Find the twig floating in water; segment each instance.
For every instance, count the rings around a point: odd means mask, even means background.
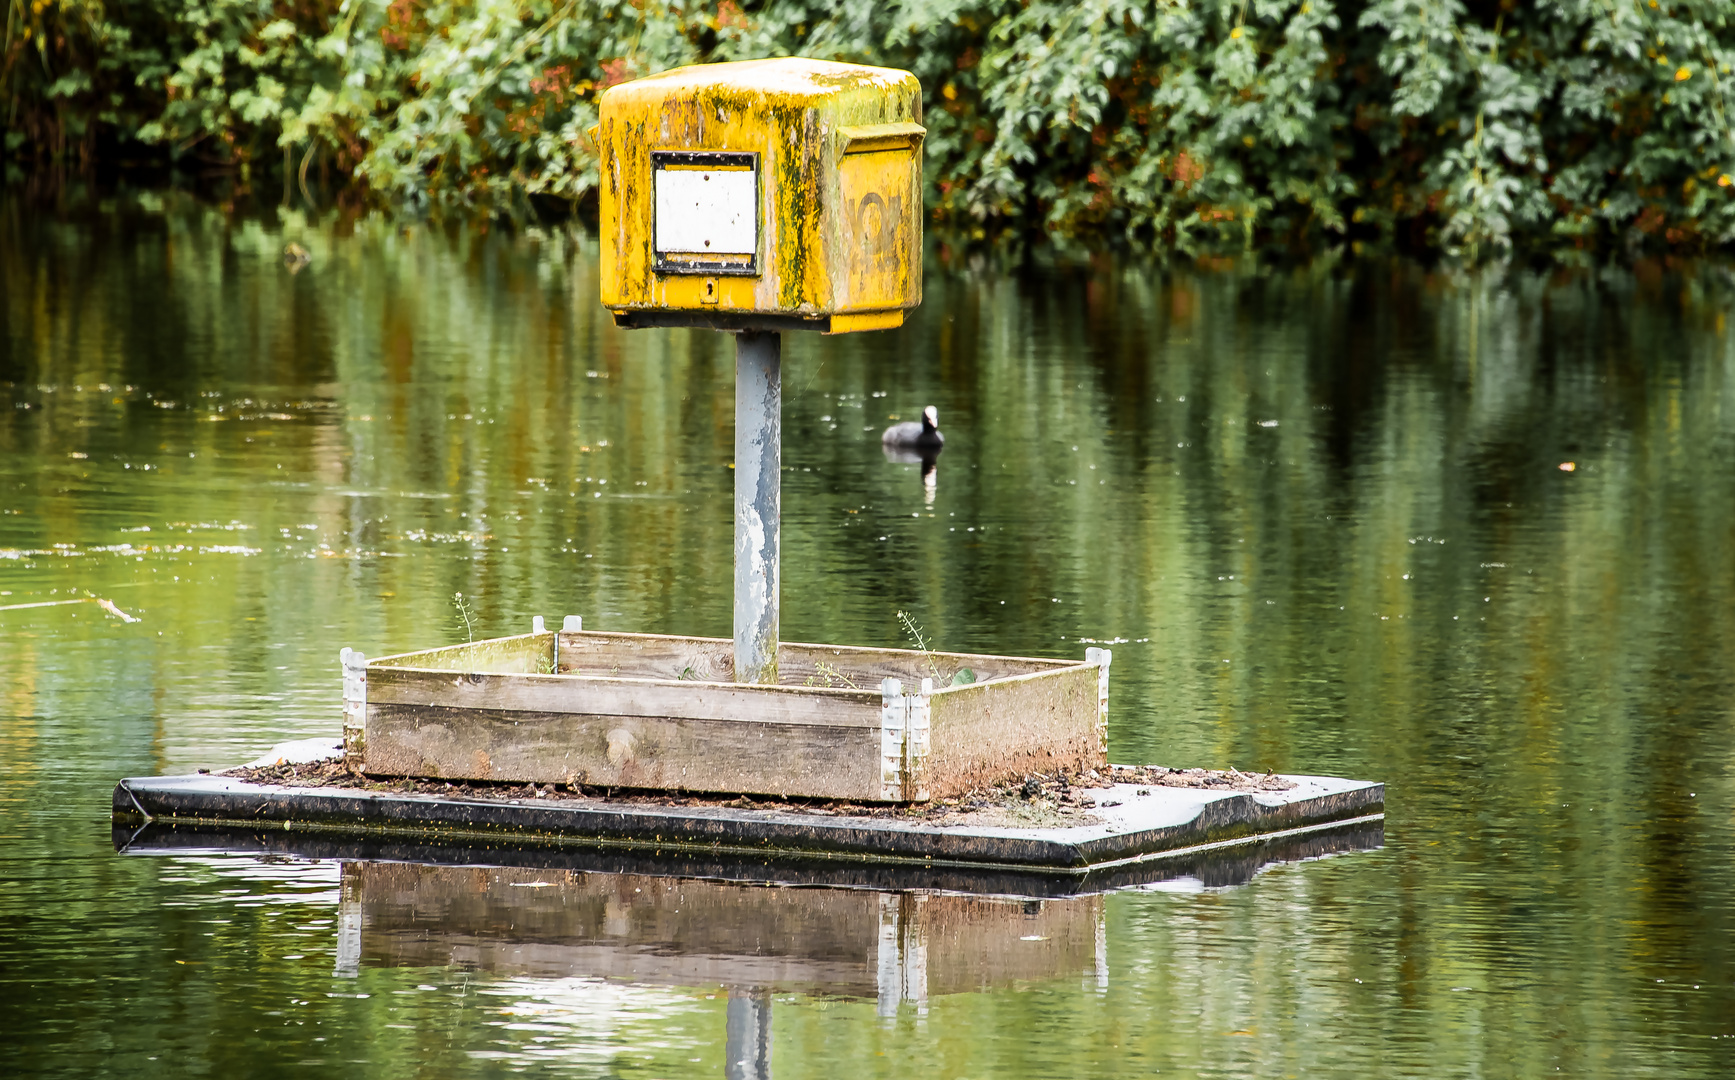
[[[89,602],[96,604],[109,613],[128,623],[139,622],[140,618],[129,615],[120,609],[110,600],[93,596],[73,599],[24,603],[0,606],[0,611],[4,611],[69,605]]]

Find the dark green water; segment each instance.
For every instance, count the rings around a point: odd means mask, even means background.
[[[787,639],[903,645],[894,612],[913,611],[941,648],[1076,657],[1091,639],[1115,643],[1110,750],[1114,759],[1348,775],[1389,783],[1385,847],[1274,867],[1238,888],[1186,886],[956,916],[980,940],[934,931],[926,1003],[883,1006],[827,953],[873,956],[876,915],[825,892],[716,888],[691,909],[682,883],[447,869],[417,887],[367,884],[368,866],[223,855],[116,855],[107,810],[116,778],[230,765],[282,740],[340,730],[339,647],[382,653],[462,640],[451,597],[462,591],[488,635],[579,612],[591,628],[729,634],[733,344],[719,334],[616,330],[597,305],[595,248],[581,231],[497,235],[233,218],[173,196],[60,210],[0,203],[0,606],[99,595],[141,621],[126,624],[91,604],[0,611],[0,1064],[7,1075],[490,1075],[520,1070],[640,1077],[726,1074],[729,985],[766,982],[770,1072],[799,1076],[1727,1076],[1735,1065],[1735,351],[1726,325],[1735,279],[1717,265],[1470,276],[1391,263],[1171,271],[1104,265],[1012,275],[931,266],[923,308],[904,331],[785,343],[784,633]],[[886,462],[877,431],[932,402],[949,437],[930,503],[915,466]],[[375,900],[360,962],[345,953],[346,896]],[[808,973],[782,980],[752,965],[757,941]],[[943,978],[944,956],[976,955],[977,984]],[[278,256],[292,238],[313,254],[293,275]],[[787,893],[808,907],[766,914]]]

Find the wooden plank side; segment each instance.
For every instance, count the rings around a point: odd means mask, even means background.
[[[545,632],[482,640],[439,648],[378,658],[369,662],[369,668],[396,667],[503,674],[512,673],[552,673],[554,633]]]
[[[725,639],[585,631],[581,632],[562,632],[559,637],[559,673],[635,678],[729,683],[733,681],[733,641]]]
[[[933,799],[946,798],[1041,771],[1105,769],[1107,756],[1097,734],[1097,666],[1078,665],[1056,671],[950,689],[933,694],[930,700],[930,747],[925,784]]]
[[[826,675],[818,670],[821,662],[862,687],[873,686],[886,677],[897,678],[912,690],[924,678],[932,678],[937,686],[948,685],[961,669],[970,669],[977,682],[1018,676],[1073,666],[1077,661],[1057,661],[1032,658],[846,646],[784,642],[779,651],[780,682],[805,684],[810,679],[823,686]],[[846,685],[834,677],[830,685]]]
[[[773,723],[880,729],[881,696],[876,688],[871,692],[783,686],[741,686],[661,680],[554,675],[501,675],[390,668],[369,671],[368,704],[447,707],[529,712],[732,720],[747,723]]]
[[[880,800],[879,729],[684,717],[535,712],[369,702],[363,770],[369,774],[514,782],[569,783],[616,787],[860,800]]]
[[[971,669],[978,682],[1073,666],[1077,661],[851,646],[784,642],[778,650],[780,684],[825,686],[828,675],[818,669],[822,663],[865,690],[886,677],[896,677],[914,687],[926,676],[940,684],[948,684],[961,668]],[[560,634],[559,672],[688,681],[732,682],[733,678],[733,642],[729,639],[585,631]],[[847,687],[844,680],[830,675],[831,687]]]
[[[846,654],[861,654],[864,658],[876,656],[892,659],[919,659],[930,655],[940,660],[953,662],[965,666],[980,665],[986,668],[998,664],[1006,665],[1009,671],[1015,668],[1018,674],[1075,666],[1079,661],[1073,660],[990,654],[975,654],[937,651],[925,652],[919,650],[809,643],[785,642],[782,647],[801,650],[836,650]]]

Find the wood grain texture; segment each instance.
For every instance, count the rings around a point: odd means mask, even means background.
[[[1029,772],[1102,767],[1096,666],[1067,661],[794,643],[779,648],[780,686],[742,686],[732,683],[733,643],[727,639],[564,631],[504,638],[385,658],[369,664],[363,762],[369,773],[489,780],[555,782],[864,800],[927,801],[1016,779]],[[896,678],[910,691],[929,678],[942,687],[931,696],[929,741],[899,742],[903,773],[894,784],[885,779],[881,679]],[[954,671],[971,669],[975,684],[946,686]],[[543,674],[557,657],[560,674]]]
[[[377,667],[396,667],[504,674],[552,671],[554,636],[551,631],[490,639],[378,658],[369,662],[370,670]]]
[[[1098,669],[1095,665],[1074,665],[1068,669],[942,690],[930,698],[930,745],[924,785],[932,798],[949,798],[1037,771],[1105,769],[1107,755],[1097,735]]]
[[[1045,659],[785,642],[780,645],[778,655],[779,683],[786,686],[821,686],[846,687],[847,683],[818,669],[822,663],[865,690],[886,677],[896,677],[913,687],[924,677],[934,678],[937,684],[949,683],[960,669],[969,668],[978,681],[1008,677],[1073,666],[1076,662]],[[733,642],[727,639],[587,631],[560,634],[559,672],[644,678],[731,683],[733,679]]]
[[[755,794],[872,801],[880,799],[879,728],[706,718],[533,711],[369,702],[364,771],[370,774],[537,783],[574,783],[612,787]]]
[[[367,697],[370,704],[480,708],[509,711],[732,720],[747,723],[775,723],[879,729],[879,692],[776,686],[740,686],[636,678],[557,675],[496,675],[403,669],[371,670]]]
[[[1073,666],[1077,662],[987,655],[792,643],[785,643],[779,653],[780,678],[785,683],[804,683],[811,677],[823,678],[818,671],[818,664],[824,663],[862,686],[877,685],[882,678],[899,678],[908,688],[918,686],[923,678],[932,678],[937,685],[947,685],[961,669],[968,668],[979,682],[1023,675]]]
[[[605,675],[633,678],[733,683],[733,640],[662,635],[591,632],[564,632],[560,633],[559,672],[563,674]]]

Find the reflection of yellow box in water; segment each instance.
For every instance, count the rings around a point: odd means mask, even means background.
[[[793,58],[685,67],[614,87],[603,94],[595,137],[601,158],[600,195],[602,302],[623,326],[707,326],[722,329],[815,329],[834,333],[896,327],[921,298],[921,90],[914,75],[896,70]]]

